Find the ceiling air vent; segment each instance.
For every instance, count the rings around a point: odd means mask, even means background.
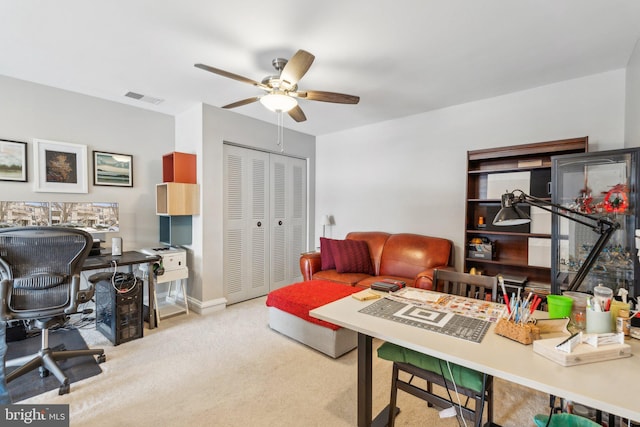
[[[165,100],[161,99],[152,97],[130,91],[125,94],[125,96],[131,98],[145,102],[157,105],[163,102]]]

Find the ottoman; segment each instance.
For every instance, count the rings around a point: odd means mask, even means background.
[[[309,311],[355,293],[362,291],[363,289],[335,282],[320,280],[313,280],[289,285],[271,292],[267,296],[266,304],[269,308],[269,327],[287,336],[334,358],[339,357],[357,346],[357,333],[330,323],[309,316]]]

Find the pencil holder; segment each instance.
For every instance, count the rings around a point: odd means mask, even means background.
[[[528,323],[524,324],[515,322],[501,317],[498,321],[495,327],[494,332],[499,335],[516,341],[522,344],[528,345],[533,343],[533,341],[540,338],[540,329],[532,323]]]

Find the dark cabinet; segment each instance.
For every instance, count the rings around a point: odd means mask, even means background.
[[[635,231],[638,227],[638,217],[639,197],[638,193],[640,149],[635,148],[569,155],[561,155],[552,157],[552,202],[597,217],[605,216],[610,220],[618,222],[621,226],[612,236],[597,259],[578,290],[590,293],[596,285],[602,284],[614,290],[615,295],[620,287],[628,290],[630,296],[638,295],[640,290],[633,283],[638,276],[638,260],[635,248]],[[592,249],[600,234],[588,226],[554,215],[552,222],[552,293],[559,293],[566,288]]]

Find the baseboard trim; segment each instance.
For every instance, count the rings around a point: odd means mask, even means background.
[[[188,297],[188,301],[189,309],[196,313],[201,314],[206,314],[226,309],[227,302],[227,298],[219,298],[212,300],[204,301],[200,301],[195,299],[191,297]]]

